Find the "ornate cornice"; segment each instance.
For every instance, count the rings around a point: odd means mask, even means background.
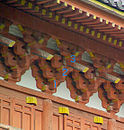
[[[61,82],[66,81],[68,90],[70,90],[71,96],[77,102],[82,104],[86,104],[89,100],[90,96],[94,93],[98,91],[99,96],[102,102],[103,107],[107,109],[108,112],[118,112],[121,105],[124,101],[122,97],[124,92],[123,88],[124,84],[124,62],[120,62],[117,58],[116,60],[94,52],[88,48],[87,49],[71,43],[64,40],[61,40],[57,37],[43,33],[28,27],[13,23],[13,22],[1,18],[1,20],[6,26],[0,30],[1,36],[10,40],[8,42],[2,39],[0,46],[0,74],[6,81],[11,82],[17,82],[21,80],[21,77],[30,66],[32,71],[32,75],[36,81],[36,86],[43,92],[51,94],[56,92],[57,88]],[[18,37],[20,36],[15,36],[9,31],[12,25],[17,26],[17,32],[22,34],[24,38]],[[119,71],[115,70],[116,64],[118,64]],[[15,41],[12,45],[10,41]]]
[[[66,28],[67,28],[72,31],[80,33],[82,36],[82,34],[102,42],[109,45],[116,47],[123,48],[123,43],[124,41],[123,36],[124,38],[123,33],[124,33],[123,24],[120,24],[120,25],[103,18],[99,14],[99,16],[94,14],[87,11],[85,11],[77,6],[72,2],[62,0],[46,1],[30,1],[26,2],[25,0],[19,0],[17,1],[6,1],[6,4],[8,4],[13,7],[23,10],[23,11],[38,17],[42,19],[46,20],[63,27]]]

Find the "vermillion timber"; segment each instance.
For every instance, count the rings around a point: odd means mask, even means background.
[[[92,51],[110,58],[113,59],[115,59],[121,62],[123,62],[124,60],[124,52],[123,48],[121,49],[115,48],[108,45],[105,45],[104,43],[96,41],[95,40],[77,33],[63,28],[54,24],[47,22],[36,17],[34,17],[26,13],[20,11],[14,8],[8,6],[1,3],[0,4],[0,16],[8,19],[14,22],[20,23],[21,25],[26,26],[35,30],[46,33],[52,36],[58,37],[59,39],[64,40],[68,42],[70,42],[81,47],[85,49],[90,49]],[[114,53],[111,53],[112,52]]]

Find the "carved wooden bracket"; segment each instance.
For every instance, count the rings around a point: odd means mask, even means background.
[[[67,87],[69,89],[71,97],[77,102],[84,104],[88,103],[90,96],[94,93],[98,91],[98,95],[102,102],[102,106],[107,109],[108,112],[118,112],[121,105],[124,101],[123,95],[124,93],[124,81],[122,80],[120,75],[113,72],[114,66],[117,61],[108,58],[103,55],[96,54],[90,50],[84,50],[84,49],[66,42],[57,38],[53,38],[58,50],[54,50],[47,47],[48,40],[53,36],[42,33],[36,31],[22,26],[17,23],[16,24],[18,28],[21,32],[24,38],[20,38],[16,36],[12,36],[8,33],[8,29],[12,22],[6,22],[6,27],[0,27],[0,34],[6,37],[15,41],[15,46],[10,47],[6,44],[0,44],[0,76],[4,77],[5,80],[16,82],[20,81],[23,73],[31,67],[32,75],[35,79],[37,88],[44,92],[51,94],[55,93],[58,87],[62,82],[66,81]],[[87,62],[82,59],[82,54],[86,51],[88,52],[93,64]],[[114,83],[111,79],[108,78],[108,74],[116,76],[118,82]],[[123,72],[123,66],[121,63],[120,68]]]

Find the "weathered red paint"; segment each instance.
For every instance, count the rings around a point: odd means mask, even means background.
[[[37,18],[22,12],[14,8],[12,8],[0,3],[1,8],[0,9],[0,16],[1,16],[10,20],[14,22],[20,23],[20,24],[38,31],[41,32],[43,32],[51,35],[66,41],[69,42],[70,42],[83,48],[88,49],[88,48],[92,51],[102,55],[103,54],[108,57],[112,59],[118,59],[118,61],[124,61],[123,52],[124,54],[123,48],[122,50],[120,49],[114,48],[105,44],[101,43],[103,42],[93,40],[88,37],[86,37],[77,33],[69,31],[70,30],[65,30],[65,29],[55,25],[41,20]],[[14,15],[10,15],[10,12],[12,14]],[[2,12],[4,12],[4,16],[3,14]],[[21,18],[23,17],[24,19]],[[92,46],[91,44],[92,42]],[[96,47],[97,45],[97,49]],[[32,22],[29,22],[30,21]],[[114,53],[111,53],[112,52]]]
[[[0,80],[0,123],[7,125],[10,125],[17,128],[20,128],[28,130],[66,130],[82,130],[86,129],[99,130],[115,130],[115,129],[119,130],[123,130],[124,128],[124,120],[123,118],[119,118],[111,113],[111,114],[95,109],[86,107],[86,106],[63,99],[53,96],[39,92],[10,83]],[[28,96],[32,96],[36,97],[38,102],[37,106],[26,104],[26,100],[24,99]],[[70,112],[69,116],[65,115],[59,114],[58,109],[60,107],[64,107],[64,106],[68,107],[70,111]],[[103,119],[103,125],[97,124],[96,125],[93,121],[94,116],[101,116]]]

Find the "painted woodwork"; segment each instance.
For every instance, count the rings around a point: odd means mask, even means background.
[[[9,82],[17,82],[21,80],[21,76],[31,67],[32,75],[35,79],[37,88],[46,93],[52,94],[56,92],[57,88],[62,82],[66,81],[67,87],[69,89],[71,97],[77,102],[84,104],[88,103],[90,97],[94,93],[98,91],[98,95],[102,102],[102,106],[109,112],[114,113],[118,112],[121,105],[124,101],[123,97],[124,91],[123,92],[124,70],[124,58],[122,54],[124,54],[123,47],[123,32],[123,27],[120,27],[120,25],[115,25],[111,22],[103,19],[87,12],[83,12],[74,6],[64,1],[48,1],[45,0],[37,2],[37,6],[33,6],[33,1],[29,3],[25,1],[6,1],[6,4],[13,4],[11,5],[17,8],[17,9],[12,8],[0,3],[0,11],[7,7],[4,17],[2,13],[0,13],[0,33],[2,36],[14,41],[16,42],[11,46],[9,46],[9,42],[6,43],[4,40],[0,41],[0,75],[5,80]],[[10,31],[10,26],[15,25],[19,31],[20,31],[21,35],[13,35]],[[40,18],[41,14],[43,21],[39,19],[21,12],[22,11],[17,11],[18,8],[27,12],[35,15]],[[7,13],[7,12],[15,10],[14,16],[18,19],[16,20]],[[48,48],[48,42],[52,39],[56,45],[52,49],[52,43]],[[89,57],[89,62],[83,59],[83,56],[86,52]],[[113,72],[116,65],[118,63],[120,72]],[[43,3],[44,9],[40,10],[38,9]],[[25,20],[16,15],[24,16]],[[69,21],[65,21],[67,17],[69,17]],[[62,10],[56,7],[61,6]],[[49,8],[55,11],[50,12]],[[62,17],[59,16],[63,13]],[[32,20],[30,24],[29,20]],[[62,25],[59,28],[58,25]],[[108,34],[111,34],[110,38]],[[50,19],[50,23],[48,22]],[[115,38],[114,36],[118,36]],[[37,25],[36,27],[35,22]]]

